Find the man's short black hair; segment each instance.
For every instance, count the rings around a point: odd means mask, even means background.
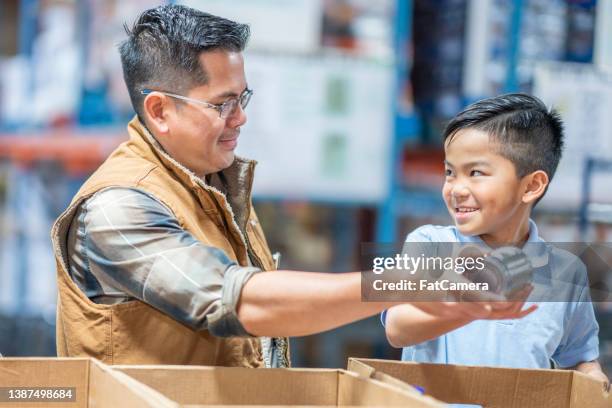
[[[145,88],[149,88],[182,94],[194,87],[206,84],[207,76],[199,62],[201,52],[219,50],[231,52],[240,52],[244,50],[250,34],[249,26],[238,23],[181,5],[165,5],[144,11],[137,19],[132,28],[125,27],[128,37],[119,45],[124,77],[134,109],[141,119],[144,96],[140,92]]]
[[[450,121],[444,132],[444,142],[450,141],[462,129],[474,129],[486,132],[495,144],[498,153],[509,160],[515,165],[516,173],[519,178],[538,170],[545,171],[550,181],[556,170],[561,157],[564,141],[563,124],[559,114],[554,109],[548,110],[542,101],[532,95],[518,93],[497,96],[479,101],[469,106]]]

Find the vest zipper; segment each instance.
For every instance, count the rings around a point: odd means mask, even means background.
[[[247,252],[248,256],[252,256],[251,260],[256,260],[260,269],[265,270],[265,268],[260,258],[256,255],[254,250],[252,249],[252,245],[249,239],[247,230],[250,222],[250,215],[252,204],[252,190],[254,174],[254,164],[251,162],[249,165],[249,170],[250,179],[248,185],[248,190],[246,195],[248,198],[248,206],[247,210],[248,214],[244,234],[245,241],[247,245]],[[251,225],[251,229],[255,227]]]
[[[260,258],[257,256],[252,248],[252,246],[248,237],[248,232],[247,234],[245,230],[245,240],[247,244],[247,254],[250,258],[251,256],[251,261],[257,261],[255,262],[259,265],[254,265],[265,271],[265,268]]]

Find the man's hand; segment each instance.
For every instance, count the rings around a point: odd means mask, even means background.
[[[512,319],[517,319],[525,317],[537,309],[537,305],[534,304],[524,309],[523,308],[527,299],[533,290],[533,286],[528,285],[513,294],[512,300],[504,301],[493,301],[488,304],[491,306],[491,313],[483,319],[493,320]]]
[[[415,307],[433,316],[448,318],[458,318],[476,320],[481,319],[494,320],[517,319],[525,317],[537,309],[537,305],[532,305],[523,310],[525,304],[524,300],[514,302],[449,302],[415,302],[411,304]]]
[[[516,293],[512,301],[506,300],[499,295],[488,292],[481,292],[475,291],[467,293],[457,293],[453,294],[461,301],[455,302],[450,302],[446,301],[438,302],[413,302],[412,305],[431,315],[441,317],[456,317],[464,319],[469,317],[473,320],[480,319],[496,320],[507,319],[516,319],[524,317],[536,310],[537,306],[533,305],[523,310],[526,300],[533,289],[530,285]]]

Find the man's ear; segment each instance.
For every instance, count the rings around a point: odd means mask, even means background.
[[[153,92],[146,96],[143,102],[143,110],[147,123],[147,125],[154,134],[158,135],[167,134],[169,130],[168,121],[168,116],[171,105],[167,97],[159,92]]]
[[[523,203],[529,204],[534,203],[544,194],[549,183],[549,179],[547,173],[541,170],[538,170],[525,176],[523,180],[523,192],[522,199]]]

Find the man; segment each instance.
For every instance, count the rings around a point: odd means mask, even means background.
[[[129,141],[120,145],[83,186],[54,225],[52,234],[58,269],[57,347],[59,356],[91,356],[112,364],[189,364],[243,366],[288,366],[287,341],[283,336],[299,336],[324,331],[377,313],[393,304],[360,302],[360,273],[334,274],[281,271],[262,273],[276,268],[252,205],[250,196],[255,162],[233,156],[242,126],[246,121],[245,110],[252,93],[245,79],[242,53],[250,33],[247,26],[181,6],[163,6],[143,12],[120,47],[125,80],[137,116],[128,124]],[[493,311],[490,304],[419,303],[419,307],[436,314],[467,313],[480,318],[509,318],[522,316],[520,303]]]

